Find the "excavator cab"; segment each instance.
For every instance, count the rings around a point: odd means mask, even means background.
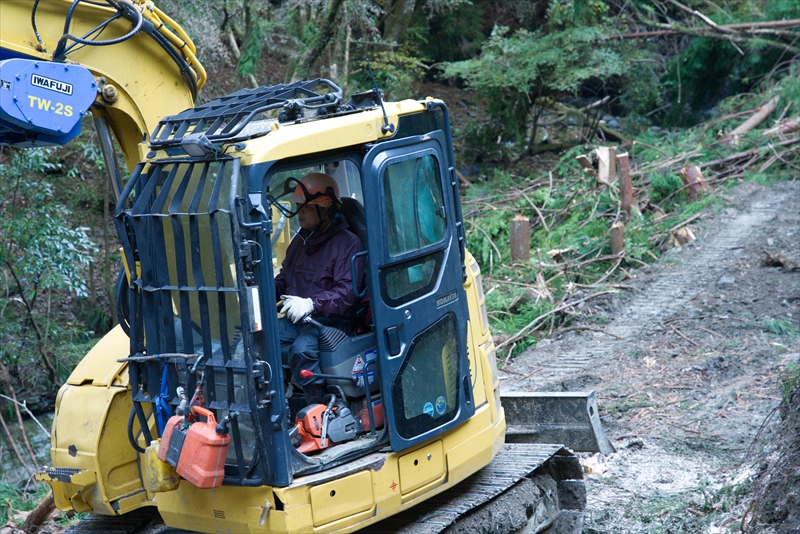
[[[371,92],[343,105],[338,88],[324,79],[311,84],[274,88],[269,98],[244,91],[240,100],[211,104],[163,120],[151,139],[151,158],[137,167],[119,199],[115,218],[129,271],[127,323],[130,337],[129,369],[133,396],[131,446],[140,451],[163,434],[167,420],[195,405],[212,411],[231,440],[225,455],[224,484],[289,486],[298,475],[323,471],[387,446],[398,452],[422,443],[468,420],[475,412],[467,349],[469,313],[465,291],[465,250],[445,107],[440,104],[399,119],[396,133],[383,142],[358,142],[342,133],[343,123],[377,107],[378,95]],[[361,321],[354,336],[309,320],[320,328],[320,365],[328,390],[325,406],[302,406],[302,393],[287,380],[278,335],[274,277],[286,248],[273,248],[294,213],[283,197],[309,172],[327,172],[338,184],[344,214],[362,239],[366,250],[351,257],[352,275],[361,310],[354,310],[353,321]],[[330,147],[317,151],[302,139],[277,151],[268,146],[249,152],[251,144],[281,135],[286,123],[327,130]],[[266,109],[244,115],[241,108],[267,101],[286,114],[286,102],[293,101],[294,116],[270,119]],[[214,130],[213,124],[228,120],[226,127]]]

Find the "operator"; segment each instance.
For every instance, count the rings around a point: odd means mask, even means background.
[[[288,361],[294,380],[301,385],[307,404],[322,403],[327,392],[322,378],[301,378],[300,371],[308,370],[315,374],[320,373],[319,360],[319,331],[314,325],[302,323],[302,319],[310,314],[322,324],[340,329],[349,335],[353,333],[353,324],[346,318],[357,302],[352,283],[351,257],[364,249],[361,240],[352,232],[341,210],[338,186],[331,176],[321,173],[311,173],[302,178],[291,199],[299,205],[297,216],[300,229],[288,247],[280,272],[275,278],[276,295],[284,301],[280,312],[286,314],[278,323],[281,346],[289,345]]]

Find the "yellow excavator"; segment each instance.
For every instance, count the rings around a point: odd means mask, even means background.
[[[447,107],[435,98],[384,103],[377,88],[345,97],[335,83],[321,79],[242,90],[194,107],[194,99],[206,80],[193,44],[180,26],[148,0],[15,0],[0,2],[0,144],[23,147],[67,144],[79,131],[83,114],[92,113],[117,200],[115,219],[124,264],[117,291],[120,324],[98,342],[74,370],[56,398],[50,466],[36,476],[51,486],[58,509],[92,513],[69,532],[251,532],[438,532],[460,528],[472,531],[580,532],[586,499],[576,451],[612,450],[600,424],[593,393],[502,395],[478,265],[466,248]],[[359,306],[353,310],[354,336],[308,318],[319,331],[321,377],[327,390],[324,404],[306,405],[281,353],[274,281],[295,226],[290,198],[303,176],[317,171],[332,176],[338,186],[342,213],[365,249],[351,258],[351,275]],[[503,522],[492,508],[516,490],[520,518]],[[122,183],[112,133],[132,176]]]

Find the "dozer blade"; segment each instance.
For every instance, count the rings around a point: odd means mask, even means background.
[[[501,403],[504,408],[507,426],[506,443],[541,443],[562,444],[576,452],[600,452],[604,454],[615,452],[601,425],[595,391],[588,392],[560,392],[546,393],[510,392],[501,394]]]

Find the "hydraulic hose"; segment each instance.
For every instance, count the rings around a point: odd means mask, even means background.
[[[143,454],[145,453],[145,449],[138,445],[133,433],[133,425],[136,414],[135,405],[131,410],[128,422],[127,429],[127,433],[129,441],[133,448],[138,452]]]
[[[74,0],[67,14],[64,29],[64,33],[59,40],[53,56],[54,61],[64,61],[66,58],[66,42],[69,40],[88,46],[107,46],[126,41],[138,33],[142,26],[144,19],[141,12],[134,8],[133,4],[125,0],[122,0],[119,5],[120,12],[117,16],[122,16],[129,20],[133,17],[134,27],[126,34],[114,39],[99,41],[75,36],[69,33],[69,28],[75,10],[82,0]],[[112,21],[112,17],[107,23]]]

